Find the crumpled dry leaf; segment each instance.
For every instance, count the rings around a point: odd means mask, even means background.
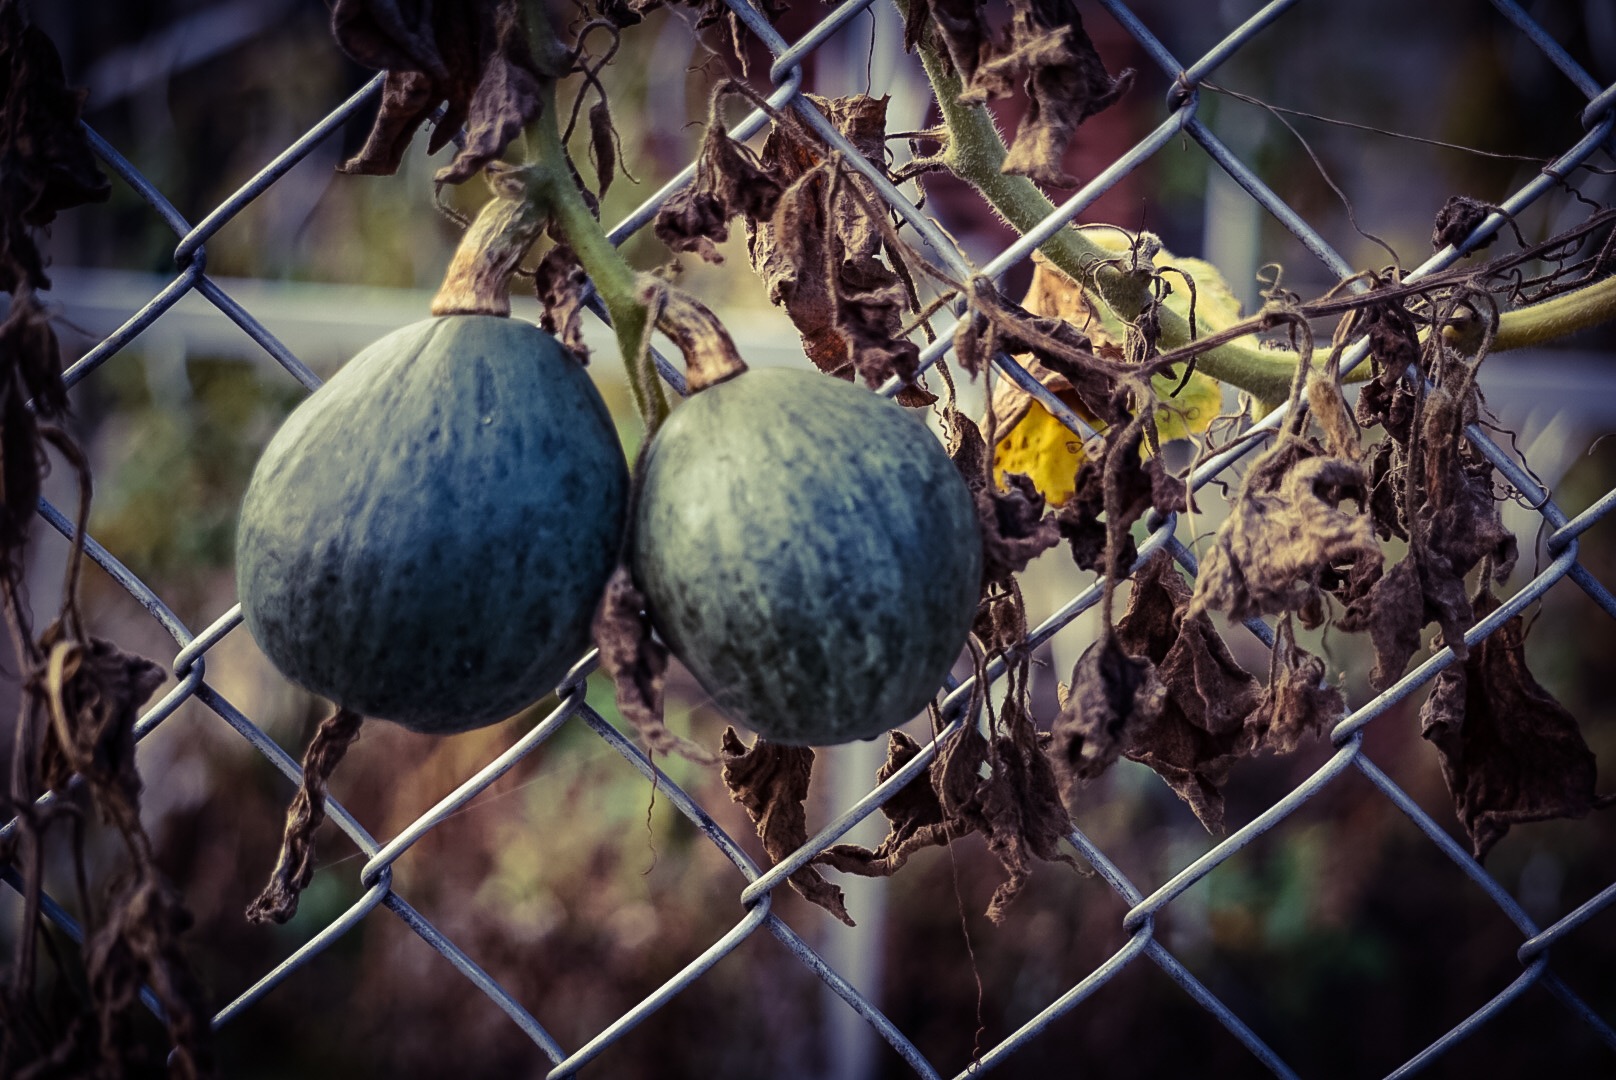
[[[1431,241],[1433,250],[1440,250],[1450,245],[1456,245],[1464,239],[1493,213],[1493,206],[1468,196],[1456,195],[1448,199],[1436,216]],[[1481,250],[1492,244],[1499,237],[1496,232],[1479,244],[1471,253]]]
[[[1100,516],[1106,513],[1106,488],[1108,475],[1116,477],[1117,515],[1113,530],[1122,545],[1109,561],[1124,573],[1138,556],[1130,526],[1152,508],[1162,514],[1183,511],[1187,504],[1186,484],[1169,473],[1158,455],[1141,459],[1142,430],[1135,425],[1115,425],[1108,428],[1101,442],[1102,450],[1095,458],[1085,460],[1075,476],[1073,494],[1054,516],[1061,535],[1068,543],[1075,562],[1082,569],[1105,573],[1110,532]]]
[[[191,924],[191,916],[155,864],[151,842],[139,817],[142,782],[135,763],[134,727],[142,705],[166,678],[162,667],[99,639],[82,640],[69,627],[78,623],[70,584],[68,611],[42,634],[36,650],[44,659],[25,684],[29,701],[42,704],[49,724],[40,746],[39,776],[50,790],[63,793],[75,774],[83,779],[101,821],[115,827],[132,860],[111,883],[100,921],[91,923],[84,953],[84,972],[99,1035],[100,1068],[95,1075],[118,1075],[143,1042],[135,1027],[141,987],[150,986],[161,1003],[173,1053],[172,1075],[192,1078],[212,1074],[210,1012],[178,938]],[[0,1008],[0,1030],[10,1036],[11,1020]],[[20,1066],[26,1063],[7,1056],[8,1065]],[[79,1036],[69,1031],[67,1045]]]
[[[779,745],[758,737],[748,749],[733,727],[727,727],[722,738],[722,777],[733,799],[746,809],[770,858],[780,863],[808,841],[804,802],[807,796],[815,753],[810,747]],[[856,925],[846,910],[842,889],[826,880],[812,865],[805,865],[788,878],[793,889],[849,926]]]
[[[23,273],[15,278],[9,268],[5,278],[0,278],[0,290],[11,291],[21,278],[46,288],[42,260],[23,230],[49,224],[60,211],[87,203],[104,201],[110,196],[110,182],[98,166],[80,125],[84,93],[68,87],[57,50],[47,35],[28,21],[19,0],[0,2],[0,188],[4,194],[7,253],[22,263]],[[11,250],[20,238],[24,245]]]
[[[1054,764],[1061,786],[1069,792],[1108,769],[1136,737],[1140,729],[1156,721],[1167,702],[1167,693],[1151,660],[1126,654],[1114,633],[1107,633],[1088,647],[1074,666],[1070,687],[1052,727]]]
[[[875,850],[852,844],[837,844],[815,859],[819,863],[862,876],[892,876],[918,850],[947,843],[978,831],[1008,874],[991,897],[987,914],[993,922],[1002,922],[1009,906],[1024,889],[1037,861],[1055,861],[1076,867],[1074,858],[1059,849],[1059,842],[1070,832],[1071,822],[1063,806],[1053,771],[1030,723],[1022,716],[1005,718],[1006,733],[989,742],[974,725],[963,726],[939,752],[923,777],[917,777],[882,807],[890,822],[889,834]],[[877,782],[886,780],[919,752],[919,745],[901,731],[890,732],[888,758],[877,774]]]
[[[1474,856],[1481,861],[1513,825],[1556,818],[1580,818],[1592,809],[1616,804],[1616,795],[1595,796],[1596,762],[1573,716],[1533,678],[1525,663],[1523,619],[1517,614],[1471,650],[1467,660],[1440,671],[1420,715],[1423,735],[1437,747],[1457,816],[1471,838]],[[1485,581],[1472,603],[1478,619],[1499,607]]]
[[[1013,574],[1020,573],[1032,559],[1059,542],[1060,536],[1054,517],[1044,515],[1044,499],[1028,477],[1012,475],[1003,479],[1003,488],[989,480],[985,442],[975,423],[952,406],[944,411],[944,423],[949,435],[948,452],[973,496],[983,540],[983,587],[1008,581]]]
[[[707,128],[696,161],[696,171],[691,183],[666,201],[656,215],[653,232],[674,251],[694,252],[706,262],[719,263],[723,260],[715,245],[729,239],[729,220],[739,213],[749,221],[772,217],[786,186],[776,168],[758,158],[750,149],[730,138],[722,122],[721,103],[733,91],[728,83],[722,83],[712,92]]]
[[[163,668],[148,659],[124,652],[108,641],[92,638],[86,646],[71,638],[59,621],[42,634],[40,645],[47,658],[42,685],[51,719],[53,738],[46,739],[41,748],[41,777],[49,789],[61,793],[76,773],[95,789],[103,814],[120,813],[125,805],[138,805],[142,784],[135,767],[133,728],[142,705],[165,679]],[[107,819],[108,823],[126,827],[130,821]]]
[[[926,24],[921,9],[927,13],[964,85],[961,102],[979,103],[1005,97],[1024,87],[1029,106],[1002,168],[1003,173],[1024,175],[1051,186],[1070,187],[1079,183],[1063,169],[1064,155],[1079,126],[1090,116],[1112,105],[1132,84],[1134,72],[1127,68],[1114,78],[1107,73],[1072,0],[1011,0],[1012,16],[1002,33],[994,33],[985,5],[954,0],[915,0],[910,9],[905,41],[912,46]]]
[[[1147,561],[1136,576],[1129,607],[1116,626],[1117,642],[1126,653],[1151,660],[1166,692],[1161,712],[1131,728],[1123,754],[1154,769],[1190,807],[1210,833],[1223,830],[1224,806],[1221,789],[1235,763],[1259,749],[1248,733],[1249,719],[1258,708],[1261,689],[1256,679],[1239,667],[1208,616],[1187,614],[1192,592],[1164,550]]]
[[[932,785],[930,769],[899,789],[881,808],[889,823],[889,833],[874,850],[850,843],[833,845],[815,859],[816,863],[861,876],[888,877],[903,867],[913,853],[926,847],[943,845],[962,835],[956,826],[947,821],[937,794]],[[884,783],[920,752],[920,744],[899,729],[888,733],[888,757],[876,774],[876,784]]]
[[[33,229],[49,224],[58,212],[88,202],[105,201],[111,184],[98,167],[80,123],[83,94],[67,86],[59,56],[48,36],[28,22],[19,0],[0,0],[0,292],[10,293],[10,304],[0,325],[0,579],[8,583],[21,578],[20,553],[37,512],[44,458],[41,423],[60,419],[69,411],[66,390],[60,379],[60,353],[48,312],[36,293],[49,287],[44,257],[34,242]]]
[[[1360,577],[1376,572],[1383,561],[1371,517],[1365,512],[1369,481],[1363,467],[1346,458],[1322,455],[1314,445],[1288,432],[1249,468],[1225,522],[1220,527],[1202,564],[1191,608],[1192,614],[1214,608],[1237,620],[1291,611],[1300,613],[1306,626],[1317,626],[1324,620],[1324,592],[1337,584],[1342,567],[1355,569]],[[1340,508],[1348,499],[1357,502],[1356,514]]]
[[[653,634],[644,594],[635,586],[630,570],[621,563],[610,576],[592,627],[593,639],[599,650],[600,667],[613,679],[618,709],[651,752],[674,753],[699,764],[712,764],[717,761],[707,750],[670,730],[664,722],[663,698],[669,654],[667,648]]]
[[[142,988],[150,987],[163,1006],[172,1046],[165,1075],[182,1080],[213,1075],[210,1015],[205,995],[179,941],[194,923],[180,896],[158,873],[137,868],[120,873],[110,885],[105,906],[107,917],[85,940],[85,974],[95,1005],[100,1035],[103,1076],[121,1076],[131,1063],[130,1052],[144,1041],[139,1033]]]
[[[702,30],[717,25],[722,26],[730,52],[741,66],[743,75],[748,74],[748,57],[744,46],[749,34],[735,12],[722,0],[598,0],[599,14],[620,28],[639,24],[646,14],[663,7],[679,6],[688,7],[695,13],[695,29]],[[773,24],[790,6],[782,0],[749,0],[749,5]]]
[[[1361,582],[1344,597],[1349,603],[1339,625],[1350,632],[1369,629],[1377,657],[1370,683],[1380,690],[1397,680],[1420,645],[1420,630],[1434,620],[1441,627],[1443,644],[1465,656],[1463,633],[1475,621],[1465,584],[1466,575],[1485,560],[1495,581],[1505,581],[1518,557],[1517,540],[1505,526],[1492,489],[1493,466],[1464,439],[1463,429],[1480,415],[1481,402],[1474,383],[1474,364],[1450,353],[1434,372],[1438,385],[1418,395],[1400,380],[1381,384],[1406,368],[1395,366],[1419,357],[1415,324],[1405,310],[1377,310],[1369,330],[1372,344],[1390,358],[1380,377],[1368,384],[1359,402],[1359,419],[1384,426],[1387,438],[1371,460],[1377,483],[1395,488],[1391,497],[1378,494],[1371,499],[1382,534],[1402,530],[1410,543],[1406,558],[1367,589]]]
[[[571,247],[559,243],[548,251],[534,270],[534,292],[543,307],[540,326],[555,337],[582,364],[587,364],[590,354],[583,335],[582,318],[590,286],[588,278]]]
[[[396,171],[415,132],[442,102],[448,106],[430,136],[429,152],[437,152],[464,124],[467,140],[452,162],[436,174],[439,183],[460,183],[498,157],[541,109],[540,80],[559,76],[553,57],[533,57],[528,45],[518,0],[470,0],[455,4],[420,5],[400,0],[333,0],[332,31],[340,47],[359,64],[387,72],[378,117],[362,151],[339,168],[348,173],[390,175]]]
[[[903,276],[880,259],[884,250],[895,261],[902,257],[889,250],[883,225],[870,214],[884,213],[885,202],[863,176],[831,160],[806,130],[789,120],[773,124],[759,155],[765,169],[787,187],[770,214],[747,214],[748,255],[772,302],[784,308],[801,335],[807,357],[823,371],[851,381],[856,373],[874,388],[895,375],[911,383],[918,369],[919,347],[902,334],[905,312],[916,308],[912,289]],[[872,164],[885,168],[886,99],[859,95],[826,100],[809,94],[808,98]]]
[[[1270,663],[1269,683],[1246,722],[1247,741],[1252,750],[1267,749],[1283,754],[1295,749],[1304,738],[1321,733],[1340,721],[1346,714],[1345,699],[1339,687],[1327,681],[1324,661],[1296,645],[1289,616],[1280,619]]]

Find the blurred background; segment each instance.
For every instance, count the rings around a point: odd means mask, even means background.
[[[1517,977],[1519,935],[1495,906],[1387,800],[1353,771],[1170,905],[1156,934],[1270,1045],[1308,1077],[1381,1076],[1456,1024]],[[1579,138],[1583,99],[1528,40],[1480,0],[1302,2],[1219,69],[1213,82],[1278,106],[1472,148],[1461,151],[1291,116],[1203,90],[1200,117],[1356,267],[1385,267],[1391,256],[1359,235],[1301,139],[1351,203],[1359,226],[1387,241],[1407,267],[1424,260],[1435,211],[1454,193],[1500,202]],[[742,876],[608,747],[571,724],[400,860],[394,886],[571,1049],[587,1041],[735,925]],[[194,223],[371,77],[336,50],[320,0],[35,0],[31,13],[61,48],[70,81],[89,88],[85,118]],[[234,515],[254,459],[302,389],[236,325],[192,294],[73,392],[79,438],[92,454],[97,493],[90,532],[197,630],[231,608]],[[1118,950],[1126,904],[1099,878],[1044,866],[1001,926],[981,917],[1002,873],[978,838],[921,853],[890,882],[841,878],[857,930],[778,890],[775,908],[941,1066],[962,1069]],[[364,141],[367,109],[208,241],[208,273],[322,376],[384,332],[422,316],[460,230],[431,205],[432,160],[419,138],[395,178],[342,177],[334,168]],[[544,1059],[519,1030],[396,919],[377,913],[219,1033],[224,1076],[534,1076]],[[212,712],[190,702],[141,744],[147,826],[197,921],[189,944],[215,1008],[229,1001],[358,899],[361,857],[331,828],[299,915],[284,928],[249,927],[241,913],[272,867],[290,785]],[[866,1078],[910,1075],[899,1059],[773,939],[759,933],[619,1043],[587,1074],[620,1077]],[[1607,330],[1488,360],[1481,381],[1490,406],[1562,507],[1576,513],[1616,484],[1616,337]],[[1262,1066],[1154,965],[1138,962],[999,1068],[999,1076],[1259,1076]],[[1250,309],[1261,265],[1282,263],[1286,286],[1308,297],[1334,281],[1186,139],[1163,150],[1091,206],[1082,219],[1157,231],[1171,250],[1212,260]],[[629,33],[606,79],[629,170],[605,199],[603,220],[616,222],[694,157],[710,85],[727,72],[680,12],[658,11]],[[172,281],[174,237],[133,191],[115,179],[111,202],[66,213],[49,236],[58,329],[71,362]],[[393,836],[532,726],[546,705],[484,731],[437,740],[372,723],[333,780],[332,791],[377,838]],[[1216,844],[1153,772],[1122,761],[1072,806],[1077,825],[1147,892]],[[1612,624],[1578,589],[1562,583],[1535,609],[1527,655],[1538,678],[1576,715],[1601,764],[1601,791],[1616,790]],[[1560,918],[1616,877],[1616,814],[1515,828],[1489,857],[1488,868],[1542,924]],[[1609,1076],[1611,1051],[1538,987],[1433,1065],[1427,1076]],[[936,117],[896,11],[879,2],[809,57],[804,86],[819,94],[889,94],[889,131],[921,130]],[[1098,4],[1080,7],[1107,67],[1139,69],[1134,90],[1083,128],[1067,169],[1087,180],[1162,121],[1168,80]],[[718,310],[752,363],[802,363],[795,332],[752,276],[739,238],[718,267],[684,260],[682,283]],[[208,681],[296,755],[323,706],[283,682],[240,630],[209,652]],[[1365,751],[1457,837],[1449,795],[1415,717],[1423,693],[1369,725]],[[1183,61],[1198,56],[1258,10],[1256,0],[1138,0],[1131,9]],[[1616,79],[1616,7],[1605,0],[1548,0],[1524,6],[1604,85]],[[1555,970],[1602,1015],[1616,1021],[1616,911],[1605,910],[1555,949]],[[83,603],[93,632],[169,666],[174,643],[124,590],[92,568]],[[1326,743],[1237,766],[1227,792],[1234,829],[1300,783],[1330,755]],[[823,752],[809,815],[811,832],[868,790],[884,749],[876,744]],[[1012,238],[967,187],[934,180],[926,206],[980,264]],[[1580,171],[1518,221],[1529,243],[1569,226],[1612,197],[1612,176]],[[1090,584],[1062,547],[1039,559],[1022,580],[1033,622]],[[749,823],[711,771],[677,760],[658,762],[761,860]],[[1096,627],[1092,614],[1062,630],[1035,669],[1034,694],[1046,711]],[[638,432],[610,338],[592,327],[593,373],[632,451]],[[1368,643],[1338,635],[1310,637],[1356,705],[1367,700]],[[29,581],[43,624],[56,605],[66,542],[40,527]],[[723,721],[677,676],[672,725],[714,748]],[[1582,538],[1582,562],[1605,583],[1616,582],[1616,525],[1605,521]],[[800,0],[778,26],[793,41],[829,8]],[[671,259],[647,229],[624,247],[647,270]],[[1228,635],[1243,663],[1261,675],[1267,655],[1238,627]],[[15,945],[17,896],[0,890],[0,943]],[[1533,552],[1537,515],[1508,507],[1525,553]],[[1211,487],[1187,540],[1209,534],[1219,515]],[[46,883],[65,902],[74,895],[65,858]],[[615,720],[610,687],[595,680],[588,701]],[[92,876],[116,869],[92,831]],[[475,182],[448,198],[468,210],[484,197]]]

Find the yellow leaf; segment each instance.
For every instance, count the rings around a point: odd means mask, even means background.
[[[1076,475],[1085,458],[1082,439],[1059,421],[1039,402],[1029,397],[1030,407],[1004,438],[995,446],[994,471],[996,481],[1003,485],[1006,473],[1026,474],[1051,506],[1062,506],[1074,493]],[[1076,404],[1075,395],[1065,394],[1060,398],[1081,414],[1083,410]]]
[[[995,445],[994,474],[1001,486],[1007,473],[1027,474],[1051,506],[1061,506],[1073,495],[1076,475],[1085,458],[1082,439],[1059,422],[1037,400],[1007,380],[1000,380],[993,392],[993,407],[1004,435]],[[1080,287],[1035,252],[1033,280],[1023,306],[1033,314],[1057,316],[1080,328],[1098,347],[1123,345],[1118,332],[1108,327],[1115,319],[1091,308]],[[1177,268],[1182,274],[1167,272],[1166,307],[1187,316],[1191,290],[1181,274],[1194,278],[1197,322],[1209,333],[1240,320],[1240,306],[1217,269],[1201,260],[1175,257],[1163,250],[1155,258],[1156,266]],[[1173,396],[1183,373],[1174,376],[1158,376],[1152,381],[1158,396],[1155,419],[1159,441],[1166,442],[1204,432],[1222,409],[1222,385],[1198,372]],[[1028,356],[1016,357],[1042,383],[1098,429],[1103,427],[1080,407],[1066,380]]]

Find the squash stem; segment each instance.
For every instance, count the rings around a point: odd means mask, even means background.
[[[641,300],[635,272],[608,238],[580,191],[561,139],[555,80],[544,80],[541,113],[525,132],[532,161],[530,166],[533,194],[550,214],[554,228],[575,254],[607,309],[628,375],[631,392],[649,440],[668,415],[668,404],[648,350],[647,309]],[[531,0],[527,5],[529,37],[536,54],[542,49],[554,51],[558,46],[544,12],[542,3]]]

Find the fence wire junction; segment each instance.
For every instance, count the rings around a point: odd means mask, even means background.
[[[595,667],[594,654],[581,658],[560,687],[560,704],[517,741],[394,837],[378,839],[333,799],[328,814],[363,855],[361,898],[220,1010],[213,1025],[225,1026],[282,983],[318,965],[320,954],[381,908],[399,919],[505,1013],[549,1061],[551,1079],[573,1075],[757,933],[770,934],[849,1006],[922,1078],[949,1075],[773,910],[775,890],[926,770],[941,744],[966,722],[971,680],[950,689],[942,707],[947,726],[902,769],[841,812],[794,854],[775,866],[759,866],[705,809],[584,700],[584,679]],[[405,852],[568,724],[585,726],[649,781],[731,862],[745,881],[734,926],[643,1000],[580,1046],[564,1047],[528,1009],[393,888],[392,866]],[[1424,686],[1454,659],[1445,648],[1340,721],[1330,735],[1335,753],[1305,782],[1159,886],[1135,884],[1075,823],[1067,839],[1079,854],[1128,904],[1123,947],[974,1062],[957,1063],[959,1078],[998,1066],[1142,956],[1159,967],[1277,1077],[1298,1075],[1258,1032],[1215,995],[1156,935],[1156,916],[1228,859],[1349,772],[1363,776],[1414,823],[1518,929],[1520,973],[1474,1012],[1388,1075],[1410,1076],[1468,1037],[1536,983],[1616,1051],[1616,1029],[1555,975],[1551,947],[1616,902],[1616,881],[1546,927],[1536,924],[1519,902],[1364,752],[1364,729],[1389,708]],[[1191,64],[1182,63],[1121,0],[1099,1],[1173,83],[1159,124],[1032,229],[976,271],[996,278],[1014,267],[1118,182],[1173,141],[1188,138],[1339,279],[1355,269],[1197,117],[1199,84],[1300,0],[1274,0]],[[314,149],[378,97],[380,75],[305,133],[200,222],[190,223],[118,149],[87,128],[95,152],[177,236],[172,282],[62,375],[69,388],[90,377],[191,292],[202,295],[255,340],[290,376],[312,391],[320,382],[313,372],[207,274],[207,242]],[[165,601],[92,537],[83,539],[86,553],[137,600],[176,644],[171,667],[178,684],[141,716],[134,734],[144,738],[188,700],[201,703],[296,784],[302,778],[297,760],[207,682],[208,652],[241,624],[239,605],[197,632],[182,623]],[[797,41],[786,41],[746,0],[725,0],[743,25],[772,54],[770,105],[791,110],[863,174],[958,280],[974,273],[957,245],[855,149],[804,96],[803,60],[868,8],[873,0],[842,3]],[[1578,561],[1578,537],[1616,506],[1616,489],[1572,517],[1562,510],[1519,462],[1474,424],[1465,434],[1543,519],[1551,561],[1532,580],[1465,634],[1468,645],[1483,640],[1565,578],[1616,619],[1616,597]],[[1453,265],[1599,150],[1616,152],[1616,86],[1602,87],[1514,0],[1490,1],[1587,98],[1582,137],[1456,246],[1445,248],[1403,277],[1410,281]],[[999,356],[996,367],[1085,439],[1094,433],[1064,403],[1009,357]],[[1077,594],[1029,634],[1026,649],[1036,648],[1102,599],[1098,582]],[[693,177],[693,164],[609,231],[618,244],[650,223],[661,205]],[[1160,522],[1138,549],[1140,562],[1164,547],[1190,576],[1197,566],[1170,519]],[[1250,451],[1251,440],[1196,469],[1189,483],[1198,490]],[[71,914],[47,898],[44,913],[70,936],[82,938]],[[40,515],[71,540],[70,517],[46,501]],[[756,110],[731,132],[739,140],[755,134],[769,122]],[[949,350],[953,334],[945,332],[920,357],[928,366]],[[658,367],[676,391],[685,392],[680,372],[658,355]],[[1345,353],[1343,372],[1367,359],[1367,341]],[[1258,425],[1277,429],[1285,414],[1281,408]],[[1272,630],[1254,621],[1251,630],[1271,645]],[[990,680],[1003,675],[1002,663],[987,670]]]

